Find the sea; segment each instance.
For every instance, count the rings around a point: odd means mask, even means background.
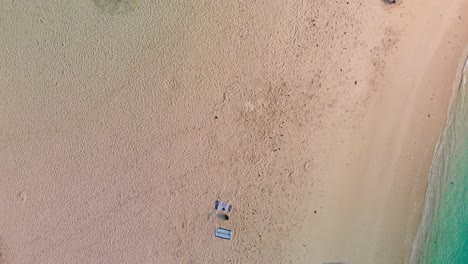
[[[416,237],[413,243],[410,264],[468,264],[468,65],[465,61],[461,83],[455,98],[453,99],[447,121],[436,148],[430,172],[428,185],[421,220]]]

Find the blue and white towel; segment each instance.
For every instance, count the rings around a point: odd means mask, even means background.
[[[232,231],[227,229],[218,227],[215,232],[215,236],[222,239],[231,240],[232,238]]]

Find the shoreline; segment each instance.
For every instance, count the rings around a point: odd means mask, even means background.
[[[467,89],[462,87],[468,75],[468,58],[467,54],[468,48],[465,48],[465,51],[462,56],[459,63],[457,78],[460,80],[457,86],[455,81],[454,83],[452,101],[451,99],[449,109],[447,116],[447,119],[438,140],[433,157],[429,174],[427,187],[425,192],[425,196],[419,226],[418,224],[417,232],[413,241],[411,249],[411,253],[409,263],[419,263],[421,255],[420,254],[426,245],[426,243],[422,239],[427,237],[431,227],[434,223],[427,222],[432,219],[426,219],[435,213],[434,203],[440,202],[440,200],[444,195],[442,192],[437,198],[433,198],[435,190],[439,190],[445,186],[436,186],[436,177],[442,177],[442,175],[436,174],[433,167],[442,154],[437,153],[444,150],[440,149],[440,144],[442,144],[447,132],[455,114],[455,106],[454,104],[458,96],[464,96],[460,95],[461,89]]]
[[[202,5],[162,1],[141,2],[125,1],[83,1],[58,5],[52,0],[33,5],[17,1],[3,4],[0,28],[6,37],[2,39],[0,77],[3,114],[0,119],[0,185],[0,230],[0,262],[71,263],[201,263],[211,261],[227,263],[325,263],[336,262],[393,264],[407,262],[419,221],[431,160],[453,96],[453,84],[458,60],[468,40],[468,2],[456,0],[449,3],[433,0],[401,1],[394,5],[370,2],[340,1],[256,1],[248,5],[241,1],[206,2]],[[213,203],[218,198],[235,206],[227,222],[213,216]],[[221,241],[213,236],[217,227],[231,229],[234,235],[231,241]]]
[[[465,18],[458,19],[458,14],[465,14],[468,9],[468,4],[462,1],[447,4],[436,1],[418,1],[411,3],[405,2],[391,11],[395,25],[401,23],[409,25],[398,35],[397,51],[387,57],[383,78],[376,84],[382,88],[371,100],[372,106],[368,108],[361,129],[347,140],[355,143],[345,144],[335,149],[334,155],[329,156],[330,160],[339,160],[347,165],[329,169],[320,172],[329,176],[328,198],[337,202],[330,202],[325,206],[337,208],[333,219],[328,219],[340,230],[347,230],[347,233],[332,233],[332,227],[326,231],[307,231],[315,237],[325,237],[327,232],[341,238],[328,238],[332,241],[326,245],[336,245],[335,250],[345,241],[340,253],[330,251],[318,253],[325,257],[311,257],[315,262],[344,261],[363,263],[406,263],[409,259],[413,242],[419,222],[430,167],[434,150],[448,114],[450,102],[454,99],[454,88],[459,81],[459,66],[468,39],[468,35],[463,29],[468,25]],[[400,19],[399,12],[414,12],[418,9],[417,16]],[[310,224],[302,232],[313,229],[314,225]],[[307,217],[314,217],[310,212]],[[343,156],[342,153],[352,153]]]

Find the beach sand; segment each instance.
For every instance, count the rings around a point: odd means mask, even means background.
[[[402,1],[390,6],[380,1],[192,1],[85,0],[72,2],[16,0],[0,3],[0,192],[0,263],[331,263],[406,263],[419,220],[432,155],[447,114],[459,63],[468,39],[468,0],[441,1],[429,0]],[[228,221],[220,220],[213,211],[217,198],[233,203],[234,209]],[[214,238],[214,231],[218,226],[234,230],[231,242]]]

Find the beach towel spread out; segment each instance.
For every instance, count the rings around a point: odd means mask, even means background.
[[[215,232],[215,236],[222,239],[231,240],[232,238],[232,231],[230,230],[218,227]]]
[[[216,200],[215,205],[215,209],[219,211],[230,212],[232,211],[233,207],[228,203],[224,202],[220,200]]]

